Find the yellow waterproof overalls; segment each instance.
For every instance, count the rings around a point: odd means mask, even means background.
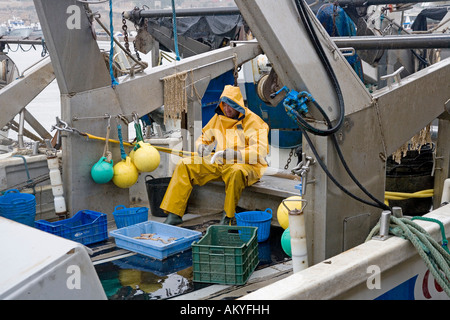
[[[269,129],[267,124],[257,115],[245,107],[242,95],[239,87],[226,85],[222,94],[215,114],[202,130],[202,135],[196,140],[196,151],[200,144],[215,144],[215,152],[231,148],[241,153],[242,161],[234,161],[224,160],[211,164],[211,155],[204,157],[195,156],[181,159],[175,169],[167,190],[160,206],[163,210],[180,216],[184,215],[188,200],[194,185],[203,185],[210,181],[218,181],[223,180],[225,184],[225,193],[224,210],[228,218],[234,217],[236,207],[244,188],[253,184],[259,180],[267,167],[265,157],[269,151],[268,136]],[[225,102],[239,112],[235,120],[224,116],[222,102]]]

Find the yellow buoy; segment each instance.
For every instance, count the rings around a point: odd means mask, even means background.
[[[302,209],[302,197],[300,196],[292,196],[285,199],[284,204],[282,203],[281,202],[277,210],[277,219],[280,225],[283,229],[287,229],[289,225],[289,214],[287,209],[286,206],[291,210],[297,209],[300,210]],[[296,200],[298,201],[293,201]]]
[[[137,169],[141,172],[151,172],[155,170],[159,166],[160,162],[160,155],[157,149],[149,144],[142,141],[138,141],[139,148],[132,150],[133,156],[133,162]]]
[[[114,170],[114,174],[112,180],[115,185],[121,188],[129,188],[137,182],[138,176],[138,171],[136,167],[131,160],[131,159],[128,155],[126,158],[119,162],[115,164],[113,168]]]

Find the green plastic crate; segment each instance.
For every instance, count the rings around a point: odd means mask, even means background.
[[[244,285],[255,269],[259,262],[258,255],[257,227],[226,226],[214,225],[209,227],[204,237],[197,242],[192,243],[193,280],[197,282]]]

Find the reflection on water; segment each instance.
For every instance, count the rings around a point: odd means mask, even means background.
[[[157,300],[170,298],[202,288],[211,285],[209,284],[193,282],[192,255],[192,250],[187,251],[171,256],[161,261],[143,255],[137,254],[124,258],[99,264],[95,266],[98,275],[109,300]],[[270,236],[268,240],[264,242],[258,243],[259,259],[259,263],[257,270],[273,264],[285,261],[290,258],[284,252],[281,247],[280,239],[284,229],[272,226]]]
[[[169,298],[184,293],[188,292],[192,289],[192,284],[190,280],[192,271],[192,266],[184,270],[164,276],[158,276],[150,272],[129,269],[119,270],[114,270],[109,272],[103,273],[104,277],[101,281],[109,300],[156,300]]]
[[[191,250],[178,254],[161,261],[139,254],[97,265],[95,267],[108,299],[115,300],[144,300],[165,299],[191,291],[193,288],[192,277],[192,252]]]

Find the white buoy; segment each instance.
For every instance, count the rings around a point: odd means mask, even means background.
[[[294,273],[308,268],[307,246],[306,237],[306,231],[303,210],[294,209],[289,211],[289,224],[291,243],[291,249],[293,269]]]
[[[450,178],[449,178],[444,181],[442,196],[441,199],[441,203],[450,202]]]
[[[54,197],[54,201],[55,211],[57,215],[65,215],[67,211],[64,197],[63,196],[63,186],[62,181],[61,174],[59,170],[59,162],[58,157],[54,156],[49,156],[51,157],[47,157],[47,160],[49,171],[50,180],[52,188],[52,192]]]

